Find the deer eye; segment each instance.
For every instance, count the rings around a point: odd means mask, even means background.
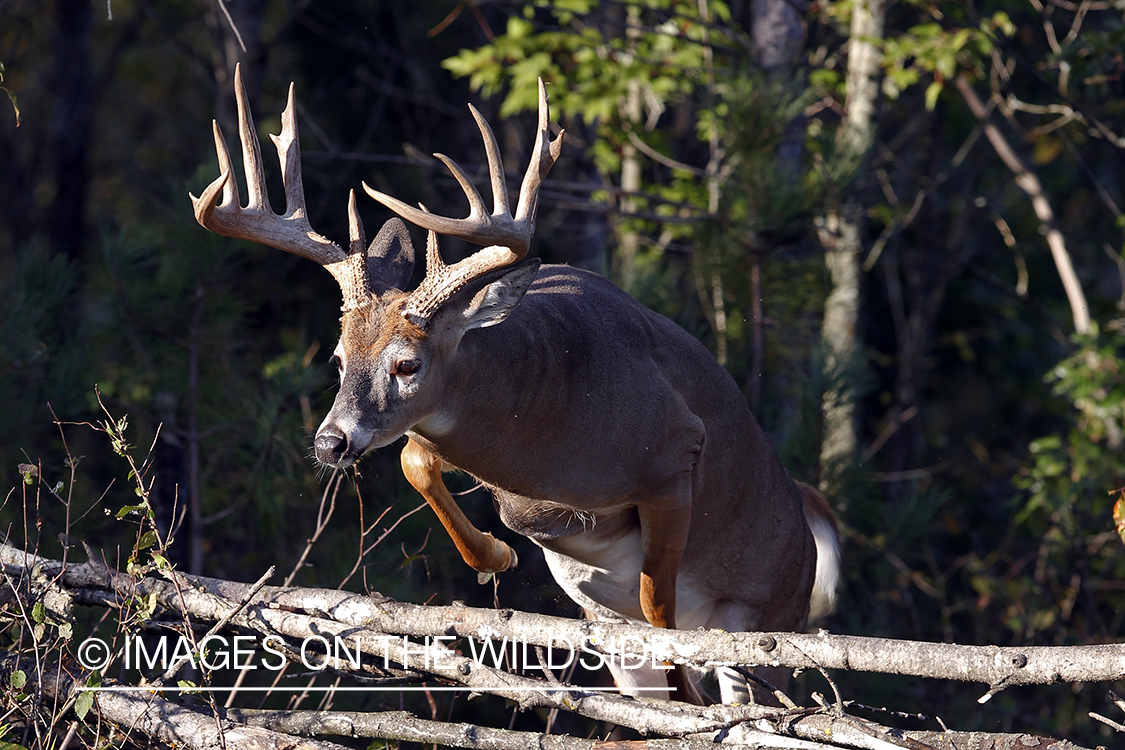
[[[395,375],[411,375],[416,373],[420,367],[418,360],[408,359],[399,362],[395,367]]]
[[[330,362],[336,367],[339,372],[343,372],[343,361],[338,355],[334,354],[330,358]]]

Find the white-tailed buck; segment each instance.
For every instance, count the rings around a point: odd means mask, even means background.
[[[347,250],[313,232],[306,217],[292,86],[280,136],[273,137],[280,158],[287,203],[284,216],[275,214],[267,202],[259,147],[241,81],[236,73],[240,134],[250,199],[242,208],[227,149],[217,124],[214,129],[221,174],[193,203],[198,222],[218,234],[254,240],[315,261],[333,273],[343,292],[342,334],[332,359],[339,369],[340,389],[315,438],[315,455],[323,464],[346,468],[366,452],[408,436],[401,458],[406,477],[434,509],[467,563],[480,572],[504,571],[516,564],[508,545],[472,527],[443,485],[442,470],[463,469],[490,488],[506,526],[538,543],[557,582],[591,617],[627,620],[665,628],[787,631],[804,629],[810,611],[830,604],[839,568],[835,521],[823,497],[792,479],[758,427],[733,379],[698,340],[592,272],[525,259],[532,236],[540,184],[561,150],[561,137],[550,140],[545,90],[540,82],[538,133],[513,216],[496,141],[483,116],[470,107],[483,136],[495,206],[491,215],[461,167],[440,154],[471,204],[467,219],[443,219],[364,186],[368,195],[429,232],[425,278],[414,291],[406,291],[415,255],[403,222],[392,217],[367,247],[352,192],[349,204],[350,240]],[[489,246],[448,267],[439,255],[435,231]],[[623,690],[668,686],[663,670],[613,670]],[[724,701],[747,700],[745,680],[728,669],[718,676]],[[672,686],[693,694],[681,671],[672,671]]]

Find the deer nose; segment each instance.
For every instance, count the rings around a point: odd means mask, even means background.
[[[348,449],[348,439],[340,430],[333,426],[326,426],[319,431],[314,440],[314,448],[317,460],[322,463],[337,467],[342,461]]]

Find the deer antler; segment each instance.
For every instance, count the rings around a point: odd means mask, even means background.
[[[300,152],[295,114],[294,86],[290,86],[287,106],[282,115],[282,133],[278,136],[271,136],[279,155],[286,198],[285,215],[275,214],[268,202],[260,147],[247,101],[240,66],[235,67],[235,87],[244,169],[247,181],[248,204],[242,207],[228,149],[217,121],[212,124],[221,175],[206,188],[200,197],[191,196],[197,221],[206,229],[224,236],[255,241],[317,262],[328,270],[340,285],[346,310],[365,305],[370,297],[363,250],[363,230],[355,207],[354,192],[349,203],[349,218],[352,237],[347,253],[337,244],[315,232],[308,221],[301,172]]]
[[[462,168],[453,160],[442,154],[433,154],[444,163],[462,188],[470,205],[468,218],[456,219],[431,214],[424,207],[417,209],[364,183],[362,188],[374,199],[409,221],[431,233],[428,244],[426,277],[411,295],[411,302],[403,313],[426,319],[467,282],[491,270],[514,264],[526,256],[534,230],[539,191],[543,180],[561,152],[563,131],[552,141],[550,137],[548,107],[545,86],[541,77],[538,82],[538,127],[532,156],[523,180],[514,217],[509,208],[506,179],[495,137],[488,123],[474,106],[469,107],[481,133],[487,159],[495,210],[489,215],[478,191]],[[451,266],[445,266],[437,253],[434,232],[467,240],[482,245],[492,245]]]

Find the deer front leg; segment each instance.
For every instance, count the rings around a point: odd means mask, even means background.
[[[515,567],[517,563],[516,554],[506,543],[476,529],[462,512],[445,486],[441,476],[442,460],[414,441],[409,439],[401,454],[401,463],[404,474],[413,487],[422,495],[434,511],[466,563],[475,570],[484,573],[500,572]]]

